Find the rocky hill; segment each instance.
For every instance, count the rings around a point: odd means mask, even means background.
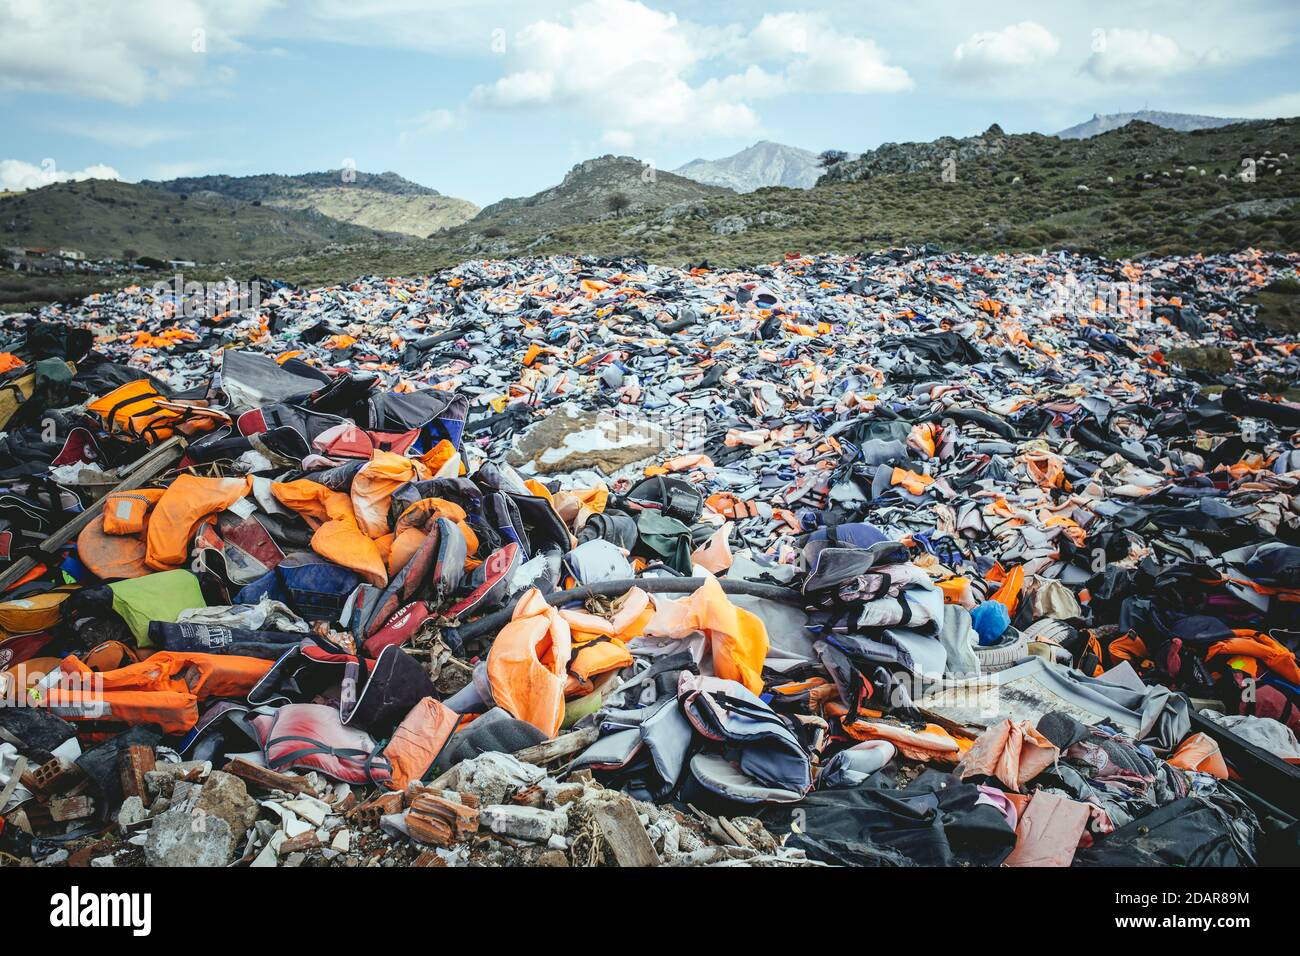
[[[288,209],[311,211],[357,226],[423,238],[440,230],[464,223],[478,213],[479,207],[467,200],[446,196],[433,189],[407,180],[393,172],[374,174],[353,170],[331,170],[297,175],[269,174],[235,177],[225,175],[183,178],[140,184],[174,193],[204,198],[215,197]]]
[[[886,143],[874,150],[867,151],[857,158],[845,160],[825,171],[819,182],[829,183],[846,182],[858,182],[882,175],[893,175],[940,168],[945,161],[951,158],[957,163],[999,156],[1006,147],[1006,135],[998,124],[993,124],[982,135],[963,138],[945,137],[926,143]]]
[[[549,229],[608,218],[622,218],[680,202],[733,194],[731,190],[696,182],[670,172],[656,169],[630,156],[605,155],[575,165],[559,184],[529,197],[505,199],[484,208],[465,228],[480,233],[487,231],[494,233]]]

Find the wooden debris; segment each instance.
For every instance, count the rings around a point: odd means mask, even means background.
[[[654,867],[660,865],[660,860],[630,800],[623,799],[600,803],[593,811],[593,818],[616,864],[622,867]]]
[[[121,786],[124,797],[136,796],[148,805],[149,799],[144,775],[156,768],[156,757],[154,749],[150,746],[137,744],[126,747],[119,754],[118,763]]]
[[[266,790],[278,790],[315,796],[315,791],[305,778],[296,775],[280,773],[251,763],[242,758],[234,758],[223,768],[225,772],[230,773],[242,779],[248,784],[255,785]]]
[[[753,848],[751,841],[725,817],[719,817],[717,819],[719,826],[728,837],[733,844],[744,848]]]
[[[577,753],[587,748],[597,740],[599,733],[596,728],[587,728],[568,733],[514,753],[514,757],[522,762],[544,766],[554,761]]]
[[[27,759],[20,754],[16,759],[15,764],[11,769],[10,778],[4,787],[0,789],[0,811],[7,805],[14,792],[20,784],[21,779],[27,775]]]

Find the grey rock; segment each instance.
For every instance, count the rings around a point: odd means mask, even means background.
[[[714,222],[711,227],[712,231],[718,235],[732,235],[745,232],[748,228],[748,224],[744,217],[737,215],[729,215]]]

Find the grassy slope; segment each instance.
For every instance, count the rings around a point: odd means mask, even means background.
[[[172,193],[200,197],[211,192],[232,200],[261,203],[286,209],[313,210],[327,217],[367,228],[423,238],[436,231],[466,222],[479,212],[479,207],[469,201],[444,195],[435,190],[407,180],[394,173],[372,174],[356,170],[351,181],[345,181],[339,170],[290,176],[273,174],[238,177],[222,176],[192,177],[141,184]]]
[[[316,213],[253,205],[220,198],[189,198],[140,185],[104,180],[94,180],[78,183],[60,183],[0,200],[0,245],[13,246],[75,247],[92,257],[120,258],[127,247],[147,256],[211,261],[264,258],[285,255],[311,245],[360,241],[376,237],[375,231],[334,220]]]
[[[309,285],[340,282],[366,274],[411,274],[435,271],[471,257],[520,254],[633,254],[674,266],[704,260],[722,267],[771,261],[790,251],[852,252],[931,241],[947,248],[988,252],[1070,248],[1114,257],[1233,250],[1248,246],[1288,251],[1300,247],[1300,221],[1295,204],[1300,191],[1300,120],[1281,120],[1184,133],[1138,125],[1079,142],[1038,135],[1008,136],[1004,154],[959,164],[956,183],[943,183],[935,169],[876,177],[866,181],[819,186],[811,190],[767,189],[744,195],[721,193],[700,198],[705,213],[662,223],[657,208],[599,221],[557,225],[528,222],[513,226],[504,218],[491,217],[504,234],[485,250],[479,225],[469,224],[427,241],[384,239],[252,257],[241,268],[201,270],[197,278],[241,277],[255,272]],[[1242,183],[1235,175],[1243,156],[1260,157],[1265,149],[1292,157],[1281,164],[1281,176],[1260,170],[1255,183]],[[714,233],[712,224],[727,216],[754,217],[765,212],[777,220],[730,236]],[[1207,175],[1171,175],[1189,165],[1208,168]]]
[[[922,242],[975,252],[1011,252],[1066,248],[1115,257],[1236,250],[1248,246],[1285,251],[1300,247],[1300,119],[1179,133],[1147,126],[1115,131],[1090,140],[1066,141],[1039,135],[1009,136],[1004,154],[959,165],[956,183],[944,183],[933,169],[800,190],[770,188],[743,195],[722,194],[705,198],[703,217],[682,216],[664,225],[655,209],[619,218],[548,228],[508,228],[491,254],[635,254],[656,262],[679,265],[704,260],[727,267],[774,260],[787,252],[851,252]],[[337,281],[364,273],[411,273],[435,270],[485,253],[463,242],[473,224],[421,244],[367,246],[287,259],[267,270],[303,281]],[[1242,156],[1260,157],[1265,149],[1290,155],[1279,175],[1259,170],[1255,183],[1243,183],[1236,175]],[[777,221],[732,235],[717,235],[712,224],[727,216],[753,217],[766,213]],[[1190,165],[1198,168],[1196,175],[1172,175]]]
[[[843,251],[924,242],[973,251],[1037,251],[1043,248],[1070,248],[1117,256],[1227,250],[1249,245],[1291,249],[1300,244],[1300,219],[1286,201],[1300,197],[1300,166],[1284,161],[1281,176],[1261,172],[1251,185],[1233,176],[1243,155],[1257,156],[1266,148],[1300,159],[1300,121],[1276,125],[1249,125],[1185,134],[1153,129],[1115,131],[1087,141],[1063,141],[1038,135],[1009,137],[1007,153],[959,165],[956,183],[943,183],[937,170],[930,169],[850,183],[820,186],[808,191],[767,189],[710,203],[712,220],[688,220],[632,238],[624,235],[629,223],[602,223],[568,231],[540,250],[599,249],[605,254],[634,250],[660,262],[704,258],[722,266],[769,260],[789,251]],[[737,235],[720,237],[711,231],[712,222],[727,215],[751,216],[772,211],[794,220],[789,226],[753,227]],[[1205,176],[1171,175],[1189,164],[1210,169]],[[1131,179],[1147,171],[1157,174],[1152,182]],[[1217,180],[1219,171],[1231,175],[1227,183]]]

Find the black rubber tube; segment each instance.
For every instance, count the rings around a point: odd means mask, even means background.
[[[571,589],[554,591],[545,596],[549,604],[556,606],[585,601],[594,596],[612,597],[622,595],[635,586],[647,592],[672,594],[693,593],[705,584],[706,578],[655,577],[626,579],[602,582]],[[725,593],[751,596],[801,606],[805,600],[799,590],[782,586],[722,578],[718,579]],[[472,640],[501,629],[511,618],[512,608],[491,613],[454,630],[461,641]]]

